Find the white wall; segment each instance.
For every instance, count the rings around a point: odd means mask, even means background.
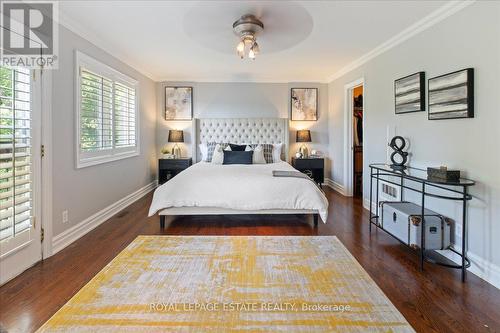
[[[59,36],[59,70],[53,70],[52,100],[53,138],[53,235],[57,235],[153,181],[156,176],[155,146],[156,114],[156,93],[155,82],[146,77],[67,29],[60,25]],[[139,87],[140,91],[139,100],[141,147],[140,156],[80,169],[75,168],[75,118],[74,86],[75,82],[74,71],[74,50],[79,50],[139,81]],[[69,223],[62,224],[62,210],[69,210]]]
[[[168,128],[185,129],[185,143],[182,147],[184,156],[191,156],[192,125],[191,121],[166,121],[164,117],[165,94],[163,89],[168,85],[193,86],[193,105],[195,118],[233,118],[260,117],[289,118],[290,112],[290,93],[292,87],[303,87],[318,88],[319,107],[318,114],[318,121],[290,121],[290,154],[298,151],[298,146],[295,142],[295,134],[297,129],[310,129],[313,143],[309,144],[310,148],[320,150],[326,154],[326,169],[329,170],[328,147],[328,90],[326,84],[310,83],[215,83],[177,82],[163,82],[157,84],[158,111],[157,116],[157,139],[158,151],[167,144],[168,134]]]
[[[364,140],[365,146],[364,193],[366,199],[369,192],[368,164],[386,161],[387,127],[393,128],[398,135],[402,135],[411,141],[412,166],[437,166],[444,165],[464,171],[465,176],[477,180],[477,185],[471,189],[475,199],[470,203],[469,232],[469,253],[476,266],[474,271],[500,286],[500,167],[500,96],[500,2],[477,2],[390,50],[329,84],[330,108],[330,152],[333,162],[332,178],[337,182],[344,184],[343,174],[344,122],[344,85],[361,77],[365,78],[365,131]],[[394,115],[394,96],[393,87],[395,79],[420,71],[426,71],[426,79],[468,67],[475,68],[475,119],[428,121],[426,112],[401,115]],[[432,200],[430,208],[454,218],[460,218],[460,204],[451,204]]]

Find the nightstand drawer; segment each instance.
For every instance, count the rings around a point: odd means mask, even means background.
[[[292,158],[292,166],[299,171],[306,174],[314,180],[318,184],[321,186],[322,183],[324,183],[324,158]]]
[[[159,165],[160,169],[181,170],[185,169],[191,165],[191,159],[160,159],[159,161]]]
[[[322,158],[301,158],[299,159],[293,159],[292,164],[295,168],[300,169],[306,168],[311,169],[319,169],[324,168],[324,159]]]
[[[159,163],[158,178],[159,184],[162,184],[172,178],[179,173],[187,168],[192,165],[192,158],[181,158],[179,159],[159,159]]]

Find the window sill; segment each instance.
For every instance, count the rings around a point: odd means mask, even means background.
[[[124,159],[134,157],[140,155],[140,150],[135,151],[119,153],[112,155],[101,156],[85,158],[78,158],[76,166],[77,170],[78,169],[94,166],[107,163]]]

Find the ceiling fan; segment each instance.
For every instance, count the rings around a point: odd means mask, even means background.
[[[236,48],[238,56],[242,59],[247,57],[253,60],[255,59],[256,55],[260,53],[260,49],[256,39],[257,35],[261,33],[264,29],[264,24],[254,15],[250,14],[246,14],[233,23],[233,30],[240,40]]]

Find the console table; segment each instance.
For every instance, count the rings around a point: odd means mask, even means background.
[[[426,170],[416,168],[408,167],[402,170],[396,169],[386,164],[370,164],[370,219],[369,227],[371,233],[372,225],[375,225],[379,229],[384,230],[379,223],[379,182],[381,181],[399,187],[400,191],[400,200],[403,201],[404,190],[408,190],[419,194],[421,199],[420,203],[422,210],[422,231],[425,231],[425,212],[426,198],[431,197],[446,200],[452,200],[462,202],[462,246],[461,251],[458,251],[451,246],[449,250],[461,257],[461,264],[458,264],[453,261],[446,258],[434,250],[425,250],[425,232],[421,232],[421,247],[419,251],[420,263],[420,269],[423,270],[424,266],[424,261],[456,269],[461,269],[463,283],[466,277],[466,269],[470,266],[470,262],[467,256],[467,203],[473,198],[468,192],[469,187],[476,185],[474,181],[468,179],[462,178],[455,182],[428,178]],[[376,189],[375,196],[375,201],[373,201],[374,180]],[[373,211],[373,203],[375,203],[375,214]]]

